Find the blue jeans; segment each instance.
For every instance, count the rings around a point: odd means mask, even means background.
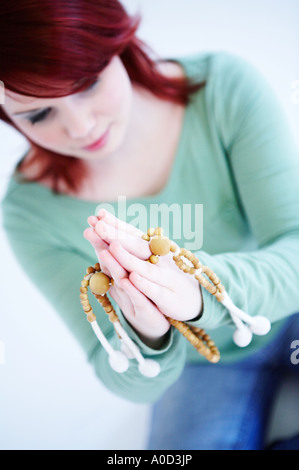
[[[230,365],[196,364],[187,364],[179,380],[169,388],[162,398],[154,405],[153,409],[148,448],[152,450],[263,450],[265,434],[272,403],[280,381],[288,369],[292,369],[299,374],[299,364],[293,365],[290,358],[292,351],[289,347],[294,340],[299,340],[299,313],[290,317],[283,329],[273,343],[268,345],[245,360]],[[293,443],[279,444],[272,450],[289,449],[293,446],[299,450],[299,438],[294,436]]]

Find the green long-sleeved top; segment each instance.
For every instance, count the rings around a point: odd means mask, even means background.
[[[220,278],[233,302],[240,308],[251,315],[265,315],[272,321],[272,331],[265,337],[254,336],[252,343],[245,349],[234,345],[232,337],[234,328],[227,310],[212,296],[203,289],[203,315],[195,324],[206,329],[221,351],[221,362],[213,367],[221,367],[222,363],[241,359],[267,343],[275,336],[288,316],[299,311],[299,161],[298,152],[286,119],[275,95],[260,73],[244,59],[224,52],[195,55],[177,59],[183,66],[187,75],[199,81],[206,81],[205,87],[195,93],[186,109],[181,136],[172,170],[166,186],[157,195],[126,200],[126,222],[133,223],[140,203],[148,212],[141,230],[146,230],[149,225],[150,209],[162,205],[170,209],[168,236],[179,245],[191,248],[203,264],[211,267]],[[139,374],[136,361],[132,360],[127,372],[119,375],[110,368],[107,355],[98,341],[84,315],[79,299],[79,287],[87,267],[96,263],[93,247],[82,236],[88,218],[103,201],[91,202],[60,194],[56,195],[46,187],[36,183],[21,184],[12,176],[5,198],[2,202],[4,226],[14,253],[28,275],[51,303],[81,344],[101,381],[112,391],[132,401],[153,402],[179,377],[186,361],[206,362],[176,330],[171,330],[168,341],[161,350],[154,350],[143,344],[124,319],[116,304],[112,301],[127,331],[140,347],[143,354],[160,362],[161,372],[157,378],[146,378]],[[119,349],[119,341],[108,318],[91,296],[91,302],[100,325],[110,342]],[[195,213],[200,214],[201,208],[203,217],[201,235],[190,241],[190,221],[195,224]],[[118,201],[106,201],[119,217]],[[172,214],[180,214],[173,224]]]

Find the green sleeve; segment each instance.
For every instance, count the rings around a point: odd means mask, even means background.
[[[249,252],[228,252],[211,255],[203,251],[195,252],[200,261],[214,270],[221,280],[233,302],[240,308],[251,315],[263,315],[275,322],[299,311],[299,158],[297,149],[284,112],[273,91],[259,72],[244,60],[226,57],[214,82],[213,107],[231,175],[232,184],[235,189],[240,210],[246,219],[256,241],[256,248]],[[203,317],[195,324],[207,328],[215,328],[229,323],[230,319],[227,310],[203,288],[204,308]]]
[[[55,236],[56,231],[48,217],[43,216],[50,212],[44,204],[40,204],[44,214],[33,213],[16,190],[6,198],[2,206],[5,229],[14,254],[26,274],[51,304],[85,351],[89,362],[93,365],[95,373],[106,387],[116,394],[134,402],[153,402],[179,377],[185,362],[185,351],[186,347],[180,336],[175,332],[171,332],[168,342],[163,349],[157,351],[146,347],[131,331],[131,336],[138,342],[144,357],[151,357],[160,363],[161,370],[159,376],[155,378],[146,378],[140,374],[136,367],[137,361],[130,360],[131,365],[125,373],[120,374],[112,370],[108,362],[108,355],[99,342],[85,316],[79,298],[81,281],[86,273],[86,268],[95,262],[94,257],[65,245],[62,237]],[[120,342],[108,317],[91,294],[90,302],[97,317],[98,322],[107,339],[116,349],[120,349]],[[82,234],[82,247],[86,243]],[[111,299],[113,305],[117,309],[115,302]],[[126,326],[127,332],[130,328]]]

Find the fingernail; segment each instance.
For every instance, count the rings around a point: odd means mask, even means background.
[[[100,217],[104,217],[106,214],[104,209],[100,209],[100,211],[99,211],[97,216]]]

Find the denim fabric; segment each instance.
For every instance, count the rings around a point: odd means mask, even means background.
[[[290,348],[293,341],[299,341],[299,313],[292,316],[274,341],[245,360],[231,364],[187,364],[180,378],[153,407],[152,420],[148,448],[158,450],[264,450],[265,432],[273,400],[279,384],[287,369],[294,369],[299,373],[299,364],[292,364],[291,355],[294,350]],[[284,449],[284,443],[278,443],[277,450]],[[292,445],[297,445],[299,439],[294,437]],[[285,449],[289,448],[285,443]]]

